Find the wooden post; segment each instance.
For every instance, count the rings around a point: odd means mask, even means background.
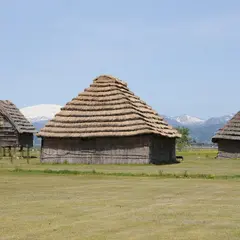
[[[11,147],[8,148],[9,154],[9,155],[11,163],[13,163],[13,160],[12,151]]]
[[[16,147],[15,145],[12,149],[12,154],[13,160],[16,159],[17,159],[16,154]]]
[[[20,157],[23,158],[24,157],[23,154],[23,146],[20,146],[20,150],[21,154]]]
[[[29,146],[27,146],[27,162],[29,165],[29,160],[30,156],[29,151]]]
[[[6,157],[5,147],[3,147],[3,157]]]
[[[17,158],[16,153],[16,145],[13,150],[14,156],[14,158]]]

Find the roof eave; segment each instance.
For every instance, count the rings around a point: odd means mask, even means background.
[[[39,138],[90,138],[95,137],[93,136],[61,136],[63,137],[59,136],[60,137],[52,136],[47,136],[43,133],[39,132],[35,135]],[[168,136],[159,134],[152,133],[152,134],[154,134],[158,136],[167,138],[174,139],[181,138],[181,135],[177,134],[179,135]],[[118,137],[127,137],[136,136],[145,135],[143,134],[137,134],[135,135],[127,135],[125,136],[121,135]],[[95,136],[96,137],[114,137],[111,135],[107,136]],[[151,134],[151,133],[147,133],[147,134]]]
[[[24,131],[18,131],[19,134],[29,133],[30,134],[37,134],[37,131],[35,130],[31,130],[27,131],[28,130]]]
[[[213,137],[212,140],[213,143],[217,143],[219,139],[215,137]]]

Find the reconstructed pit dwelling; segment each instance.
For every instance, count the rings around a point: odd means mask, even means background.
[[[126,83],[114,77],[106,75],[103,75],[96,78],[90,86],[64,106],[58,114],[41,129],[37,136],[42,138],[41,155],[41,162],[73,163],[94,164],[144,164],[151,163],[155,164],[168,163],[176,162],[175,145],[176,139],[181,135],[149,106],[132,92],[129,89]]]
[[[220,129],[212,139],[212,142],[218,144],[218,154],[217,158],[240,158],[240,112],[239,112],[231,119],[230,119],[224,127]]]
[[[33,141],[34,133],[36,133],[37,132],[34,127],[24,116],[20,111],[11,101],[7,100],[0,100],[0,147],[3,148],[14,148],[18,147],[22,148],[24,147],[29,148],[33,147]]]

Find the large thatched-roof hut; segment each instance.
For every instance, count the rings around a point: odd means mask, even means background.
[[[218,144],[218,158],[240,158],[240,112],[238,112],[232,119],[228,121],[226,125],[218,131],[214,137],[212,138],[212,142]]]
[[[120,80],[111,76],[103,75],[94,80],[90,87],[66,104],[56,116],[44,126],[44,128],[36,135],[42,138],[41,159],[42,162],[56,162],[83,163],[97,163],[101,164],[116,163],[152,163],[156,164],[164,162],[171,162],[175,161],[175,139],[180,136],[178,132],[166,123],[154,110],[128,89],[127,84]]]
[[[0,147],[32,147],[33,145],[33,134],[37,132],[36,131],[32,124],[28,121],[16,106],[11,102],[7,100],[5,101],[0,100]]]

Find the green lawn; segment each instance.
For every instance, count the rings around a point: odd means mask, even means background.
[[[22,169],[43,170],[47,169],[60,170],[66,170],[89,171],[96,170],[97,172],[126,173],[143,173],[156,174],[161,171],[165,174],[170,173],[182,174],[187,171],[190,174],[212,174],[218,176],[227,176],[240,175],[240,159],[227,159],[221,160],[213,158],[216,156],[216,151],[208,150],[203,151],[196,151],[177,153],[184,156],[184,161],[178,164],[166,165],[158,165],[160,166],[152,165],[87,165],[55,164],[40,164],[39,158],[31,158],[28,165],[26,159],[14,159],[12,164],[9,158],[0,159],[0,172],[6,170],[13,170],[16,166]]]
[[[44,169],[88,171],[94,170],[105,173],[144,173],[153,174],[162,171],[166,173],[181,173],[187,170],[191,174],[214,174],[218,176],[229,176],[240,175],[240,160],[218,160],[214,159],[216,152],[210,151],[180,153],[185,157],[183,163],[163,166],[145,165],[50,165],[40,164],[38,158],[32,158],[28,165],[26,159],[14,159],[12,164],[9,158],[0,159],[0,201],[1,205],[0,212],[1,219],[0,232],[0,239],[19,239],[23,240],[38,239],[79,239],[88,240],[147,239],[206,240],[234,240],[240,239],[240,178],[230,179],[182,179],[158,177],[136,177],[97,175],[98,174],[80,175],[67,174],[63,175],[43,173]],[[20,172],[14,171],[15,167],[22,168]]]
[[[24,240],[41,239],[92,239],[96,240],[117,239],[191,239],[224,240],[229,239],[234,240],[240,239],[240,180],[205,180],[137,178],[94,176],[69,176],[16,173],[2,173],[0,177],[0,200],[1,204],[0,213],[1,218],[0,239],[20,239]]]

